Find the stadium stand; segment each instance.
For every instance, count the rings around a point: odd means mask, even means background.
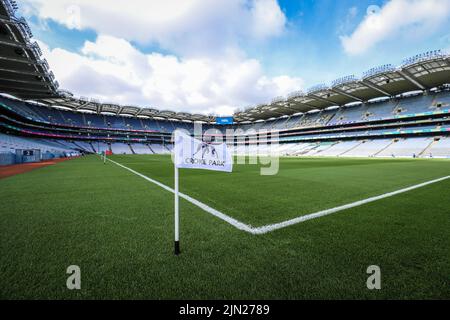
[[[133,152],[129,145],[128,144],[120,143],[111,143],[110,145],[110,149],[113,153],[114,154],[133,154]]]
[[[233,114],[234,125],[216,125],[214,116],[119,105],[113,102],[106,103],[83,97],[76,97],[69,91],[60,89],[37,44],[31,42],[30,35],[23,34],[24,20],[18,20],[13,11],[0,21],[0,27],[5,31],[2,37],[8,40],[8,44],[0,43],[0,49],[4,54],[1,61],[0,78],[22,83],[19,89],[13,84],[2,86],[0,94],[0,144],[3,154],[9,154],[20,148],[35,148],[47,156],[61,156],[73,153],[95,153],[107,150],[117,154],[147,154],[171,152],[171,133],[179,127],[194,134],[194,123],[202,123],[203,131],[208,130],[209,137],[220,137],[225,129],[240,130],[233,135],[236,141],[229,144],[235,154],[264,154],[273,153],[290,156],[436,157],[450,157],[449,139],[450,131],[450,54],[437,50],[407,58],[398,68],[388,65],[373,68],[363,73],[362,77],[348,76],[333,81],[331,85],[321,84],[308,89],[306,93],[299,91],[294,92],[285,97],[276,97],[269,103],[243,109]],[[258,138],[265,139],[268,130],[270,137],[278,136],[279,145],[267,146],[256,145]],[[22,58],[27,61],[19,66],[15,62],[18,54],[13,47],[22,48],[26,53]],[[0,7],[5,12],[8,1],[1,0]]]
[[[170,152],[161,144],[151,144],[150,146],[152,151],[157,154],[167,154]]]
[[[301,156],[307,155],[309,153],[319,146],[319,144],[317,143],[298,143],[300,144],[296,144],[296,145],[290,154],[290,155]]]
[[[431,143],[430,147],[423,151],[422,156],[425,157],[435,157],[437,158],[450,157],[450,137],[441,137],[436,139]]]
[[[37,139],[13,136],[0,133],[0,165],[7,165],[24,162],[29,162],[20,157],[16,156],[18,150],[38,150],[39,157],[35,159],[36,161],[45,160],[56,158],[80,156],[79,152],[73,148],[59,142],[60,141],[55,141],[43,139]]]
[[[65,153],[70,153],[73,151],[69,148],[62,148],[58,143],[41,139],[33,139],[2,134],[0,134],[0,146],[2,151],[11,152],[17,149],[39,149],[44,152],[50,152],[56,155],[62,155]]]
[[[149,147],[147,144],[132,144],[131,147],[135,154],[152,154],[154,153]]]
[[[243,124],[234,127],[246,130],[280,130],[321,126],[325,125],[332,126],[361,123],[369,121],[394,119],[400,116],[421,114],[434,111],[448,113],[448,107],[449,94],[447,90],[431,96],[418,96],[380,102],[340,108],[336,110],[327,110],[288,117],[284,117],[274,120]],[[15,100],[0,96],[0,103],[29,119],[45,123],[79,127],[144,131],[151,131],[171,133],[176,128],[181,128],[193,131],[193,123],[176,121],[140,119],[127,117],[64,111]]]
[[[335,142],[320,142],[322,143],[318,143],[315,148],[312,149],[303,154],[305,156],[311,156],[324,155],[327,150],[333,147],[333,145],[338,144]]]
[[[357,146],[363,142],[358,140],[357,140],[354,140],[350,141],[342,141],[334,144],[329,148],[320,154],[323,156],[340,156],[344,154]]]
[[[347,157],[372,157],[379,152],[388,146],[392,141],[388,139],[381,139],[377,140],[364,140],[359,144],[352,149],[342,154],[342,156]]]
[[[101,153],[106,151],[110,151],[112,152],[111,146],[107,143],[101,142],[93,142],[95,143],[90,143],[92,150],[96,153]]]
[[[289,148],[286,149],[285,154],[285,155],[290,156],[299,155],[305,149],[309,147],[311,145],[307,143],[290,143],[289,146],[290,144]]]
[[[91,144],[87,143],[88,142],[79,141],[75,141],[71,143],[76,147],[74,148],[78,148],[83,151],[89,153],[95,152]]]
[[[406,139],[399,139],[394,140],[392,144],[391,144],[386,148],[377,154],[376,153],[376,157],[418,157],[428,146],[431,142],[431,140],[427,138],[410,138]]]

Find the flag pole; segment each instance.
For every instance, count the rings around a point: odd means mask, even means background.
[[[179,179],[178,168],[176,164],[177,163],[174,164],[175,176],[174,174],[175,179],[174,183],[175,189],[175,219],[175,234],[174,251],[175,255],[179,255],[180,254],[179,233]]]

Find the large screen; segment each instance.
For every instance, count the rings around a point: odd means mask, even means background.
[[[34,150],[23,150],[23,156],[33,156],[34,154]]]
[[[217,117],[216,120],[216,124],[221,125],[226,125],[233,124],[234,122],[233,117]]]

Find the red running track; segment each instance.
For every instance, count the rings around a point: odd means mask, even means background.
[[[30,163],[18,164],[12,165],[0,166],[0,179],[19,174],[24,173],[29,171],[58,163],[64,161],[71,159],[72,158],[60,158],[58,159],[46,160],[46,161]]]

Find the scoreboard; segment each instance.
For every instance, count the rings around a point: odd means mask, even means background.
[[[216,117],[216,124],[219,125],[230,125],[234,123],[234,121],[233,117]]]
[[[38,162],[42,160],[41,157],[41,150],[39,149],[16,149],[16,163],[21,163]]]
[[[34,154],[34,150],[23,150],[22,153],[23,156],[33,156]]]

